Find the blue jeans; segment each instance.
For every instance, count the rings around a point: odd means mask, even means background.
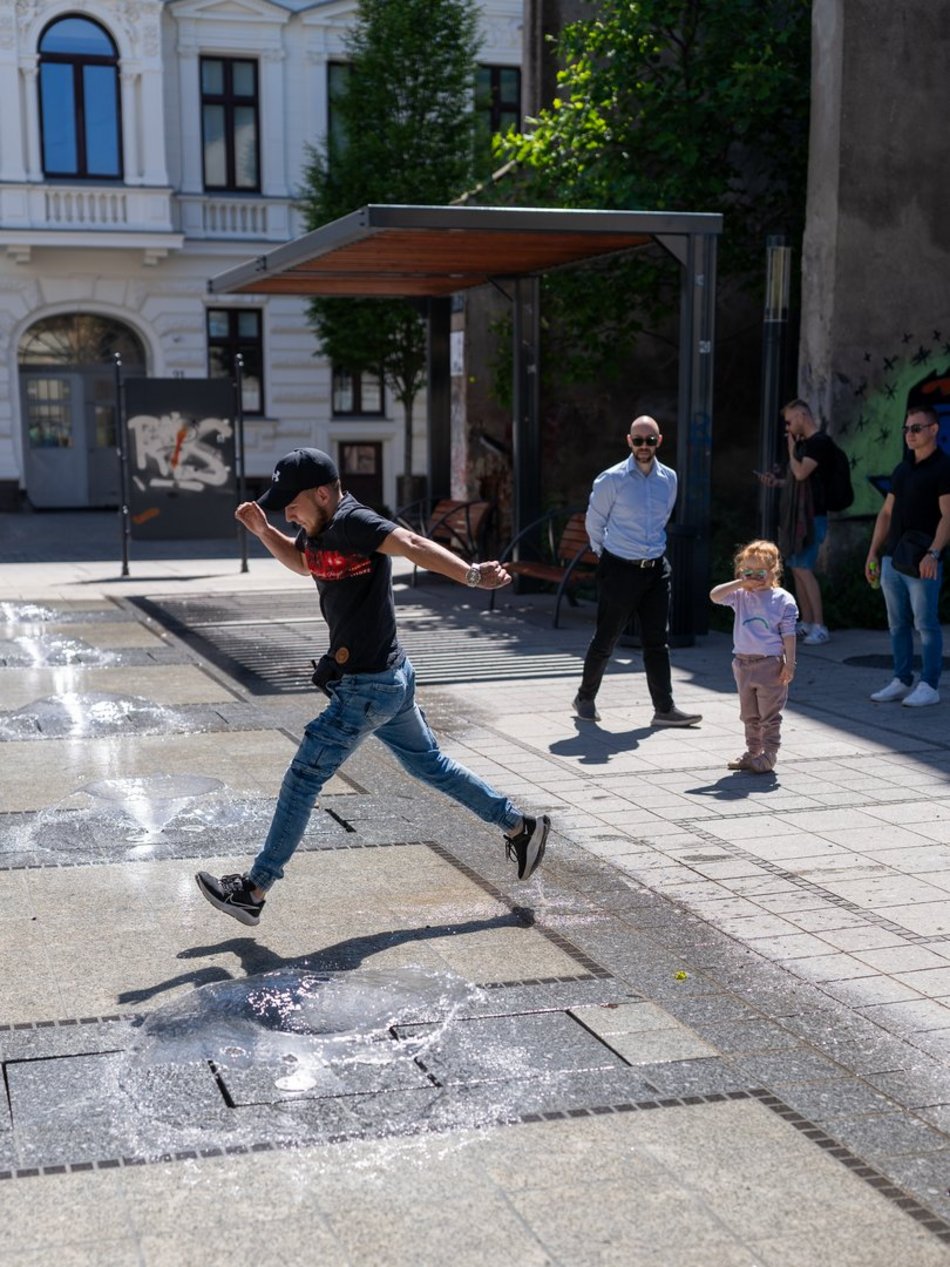
[[[282,782],[275,812],[266,841],[248,873],[251,881],[264,891],[283,876],[283,869],[301,841],[320,790],[351,753],[374,732],[410,774],[441,791],[474,812],[478,817],[507,831],[519,826],[522,815],[510,802],[466,768],[443,754],[414,697],[415,675],[408,658],[398,667],[376,674],[348,674],[329,686],[333,697],[323,712],[306,727],[299,749]]]
[[[906,576],[893,568],[891,556],[884,556],[882,561],[881,584],[886,604],[894,665],[894,675],[909,686],[913,679],[913,628],[920,633],[922,657],[922,681],[937,690],[942,667],[943,639],[938,614],[938,604],[942,579],[942,565],[938,565],[937,576],[932,580]]]
[[[827,535],[828,527],[828,519],[826,515],[814,516],[813,525],[813,533],[811,543],[800,551],[792,555],[785,560],[786,568],[813,571],[816,565],[819,551]]]

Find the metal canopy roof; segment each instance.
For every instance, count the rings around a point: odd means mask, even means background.
[[[658,242],[684,263],[685,240],[696,234],[720,234],[723,222],[720,214],[473,207],[369,205],[209,280],[209,290],[214,294],[248,293],[384,297],[437,297],[478,286],[495,279],[535,275],[557,267]]]
[[[719,213],[578,210],[455,206],[369,205],[209,280],[209,292],[354,297],[407,297],[427,300],[429,336],[429,489],[446,496],[451,482],[449,360],[451,295],[490,282],[510,281],[513,327],[512,477],[514,526],[518,533],[540,514],[542,502],[538,352],[540,328],[536,277],[550,270],[656,243],[670,253],[680,265],[680,339],[677,444],[681,523],[694,533],[691,563],[676,569],[686,590],[680,606],[693,607],[696,630],[705,630],[709,571],[710,472],[717,239],[723,228]]]

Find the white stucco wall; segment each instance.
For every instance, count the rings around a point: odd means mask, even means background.
[[[302,227],[294,206],[308,146],[326,133],[326,63],[343,56],[345,34],[355,12],[356,0],[134,0],[0,0],[0,483],[23,487],[24,471],[17,349],[24,332],[36,321],[61,312],[94,312],[124,322],[137,333],[147,351],[149,375],[203,377],[207,374],[206,308],[251,306],[264,312],[265,414],[245,420],[249,477],[265,477],[284,451],[306,443],[333,451],[340,440],[382,441],[385,501],[395,506],[395,484],[403,459],[401,410],[390,405],[386,419],[353,419],[332,417],[329,364],[319,356],[305,317],[305,302],[292,297],[208,297],[206,279],[294,237]],[[68,14],[90,17],[108,30],[119,50],[124,176],[119,183],[45,181],[41,171],[37,43],[49,22]],[[214,194],[203,191],[198,58],[202,55],[256,58],[259,69],[261,195]],[[481,60],[501,64],[520,64],[521,0],[486,0],[480,6],[484,36]],[[426,444],[424,399],[417,402],[416,471],[424,470]]]

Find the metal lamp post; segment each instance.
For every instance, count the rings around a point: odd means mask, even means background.
[[[766,279],[763,336],[763,358],[759,446],[759,471],[766,473],[774,470],[777,458],[777,418],[781,403],[783,358],[788,324],[791,269],[791,249],[785,234],[773,234],[766,238]],[[770,540],[775,534],[776,510],[776,490],[760,484],[759,497],[759,535]]]

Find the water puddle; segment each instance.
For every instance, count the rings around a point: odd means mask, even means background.
[[[15,603],[7,601],[0,601],[0,624],[7,625],[42,624],[62,619],[61,613],[34,603]]]
[[[0,639],[0,663],[12,667],[22,665],[30,667],[41,667],[77,665],[98,667],[119,664],[123,658],[120,653],[92,646],[87,643],[58,634],[44,633],[38,634],[23,634],[10,638]]]
[[[201,850],[203,835],[209,831],[226,838],[237,848],[256,849],[268,830],[275,806],[271,798],[241,799],[225,784],[210,780],[217,785],[206,793],[189,799],[164,796],[164,805],[150,807],[140,819],[134,814],[145,803],[135,792],[143,793],[145,780],[136,780],[129,810],[113,779],[109,797],[93,796],[84,788],[35,813],[0,816],[0,865],[43,865],[54,859],[150,859],[170,850],[177,856]],[[155,826],[171,810],[173,816]],[[169,791],[166,775],[163,790]]]
[[[190,733],[196,729],[193,716],[166,706],[156,704],[144,698],[103,692],[82,693],[66,690],[57,695],[37,700],[14,711],[0,714],[0,741],[45,737],[98,737],[130,732]]]
[[[141,1065],[189,1064],[208,1060],[225,1075],[258,1070],[275,1089],[289,1093],[319,1090],[328,1095],[345,1094],[348,1089],[370,1090],[387,1068],[412,1062],[438,1039],[454,1017],[484,995],[480,989],[452,973],[416,967],[358,970],[343,972],[314,972],[286,970],[205,985],[151,1013],[142,1024],[132,1049],[133,1061]],[[392,1031],[399,1025],[425,1025],[425,1033],[396,1041]]]

